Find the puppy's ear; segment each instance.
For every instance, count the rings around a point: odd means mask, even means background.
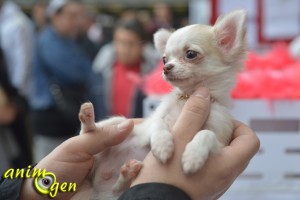
[[[155,47],[162,56],[164,53],[167,41],[172,33],[172,32],[166,29],[160,29],[154,34],[153,39],[154,37],[154,43]]]
[[[218,47],[220,48],[223,53],[229,54],[229,56],[233,56],[236,54],[241,54],[241,51],[245,52],[246,48],[246,40],[245,36],[246,32],[246,11],[244,10],[236,10],[226,15],[222,16],[219,17],[216,22],[213,28],[214,30],[215,35]]]

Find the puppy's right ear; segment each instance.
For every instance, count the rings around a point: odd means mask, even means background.
[[[218,18],[217,21],[214,26],[215,38],[218,45],[218,46],[225,55],[229,58],[233,58],[233,56],[238,55],[244,55],[246,51],[246,26],[247,18],[246,16],[247,14],[245,10],[237,10],[232,12]]]
[[[160,29],[154,34],[153,39],[154,37],[154,43],[155,47],[162,56],[164,54],[167,41],[172,33],[172,32],[166,29]]]

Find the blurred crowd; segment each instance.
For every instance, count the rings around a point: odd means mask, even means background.
[[[96,8],[74,0],[63,0],[37,1],[34,6],[30,17],[24,13],[20,7],[12,1],[0,0],[0,121],[0,158],[6,157],[10,167],[22,167],[37,162],[65,140],[79,133],[80,125],[78,118],[78,113],[81,103],[89,101],[94,104],[96,120],[100,120],[112,115],[122,115],[128,117],[143,117],[142,101],[145,96],[142,89],[143,77],[148,74],[160,64],[160,57],[154,48],[152,42],[152,35],[158,28],[176,28],[185,24],[176,22],[169,6],[162,3],[153,6],[153,14],[131,10],[125,10],[116,21],[104,15],[101,18]]]

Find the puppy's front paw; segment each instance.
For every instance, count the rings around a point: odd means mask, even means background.
[[[201,147],[197,146],[196,148],[195,145],[191,143],[189,143],[186,147],[186,148],[183,154],[182,160],[182,164],[183,170],[185,174],[191,174],[197,172],[204,164],[207,158],[208,153],[208,149]]]
[[[208,130],[203,130],[199,132],[198,132],[190,143],[188,143],[182,157],[182,164],[184,172],[187,174],[195,173],[197,171],[202,167],[207,159],[210,152],[212,151],[214,152],[218,147],[219,142],[217,141],[216,136],[212,131]]]
[[[170,132],[165,130],[161,130],[159,134],[157,134],[155,138],[151,140],[151,149],[154,156],[163,163],[166,163],[168,159],[172,156],[174,149],[174,145],[173,138]]]

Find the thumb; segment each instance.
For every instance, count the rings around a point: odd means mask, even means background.
[[[125,140],[132,131],[134,124],[133,120],[129,119],[127,119],[119,124],[111,126],[105,127],[104,126],[103,131],[102,133],[104,138],[103,139],[103,143],[105,147],[108,147],[116,145],[120,143]]]
[[[182,140],[189,142],[200,129],[201,129],[207,118],[210,110],[210,95],[208,89],[204,87],[200,87],[193,93],[185,104],[181,113],[173,127],[173,132],[175,137],[179,137],[181,141]]]
[[[86,153],[90,155],[94,155],[103,151],[107,148],[118,144],[125,140],[132,131],[134,125],[133,120],[129,119],[127,119],[119,124],[108,126],[102,127],[97,130],[97,132],[95,132],[87,134],[83,134],[72,138],[66,141],[64,145],[68,150],[70,152],[78,152],[78,151]]]

